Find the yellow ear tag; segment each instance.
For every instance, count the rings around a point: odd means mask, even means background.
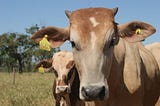
[[[141,29],[137,28],[139,29],[136,29],[136,33],[137,35],[141,34]]]
[[[40,73],[44,73],[44,69],[42,64],[38,69],[38,70]]]
[[[48,35],[45,35],[43,39],[39,42],[39,45],[40,49],[50,51],[51,50],[51,46],[49,45],[51,45],[49,41],[47,39]]]

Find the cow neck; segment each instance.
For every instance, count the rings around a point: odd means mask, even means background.
[[[71,87],[75,78],[75,67],[73,67],[70,72],[69,75],[70,73],[70,79],[68,76],[68,83]]]
[[[120,82],[122,82],[122,80],[123,80],[121,76],[122,76],[124,63],[125,53],[125,45],[123,39],[120,38],[118,44],[114,46],[113,55],[112,65],[111,67],[110,74],[108,79],[108,83],[109,85],[111,90],[112,90],[111,92],[115,93],[115,90],[116,92],[118,85],[119,87]]]

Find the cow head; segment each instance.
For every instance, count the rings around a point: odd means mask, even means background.
[[[66,28],[48,27],[40,30],[34,34],[33,33],[32,39],[38,42],[42,39],[45,34],[47,34],[52,47],[57,47],[59,46],[67,40],[70,40],[71,44],[72,44],[73,54],[74,59],[76,67],[77,68],[80,80],[80,98],[84,100],[90,100],[103,99],[109,95],[109,89],[107,80],[110,74],[111,67],[112,65],[113,53],[114,45],[116,45],[121,37],[129,41],[130,41],[134,42],[143,40],[148,36],[154,32],[154,28],[151,26],[145,23],[136,21],[122,25],[117,25],[114,20],[114,17],[118,10],[117,8],[112,9],[102,8],[85,8],[87,9],[82,9],[75,11],[72,12],[66,11],[66,14],[70,21],[70,26]],[[141,33],[137,33],[137,35],[135,32],[137,28],[141,28]]]
[[[59,51],[61,52],[58,52],[54,54],[52,59],[44,60],[38,63],[36,67],[37,68],[41,66],[42,64],[44,68],[53,68],[54,70],[54,71],[56,78],[55,93],[57,94],[61,94],[59,93],[63,94],[70,93],[70,87],[72,83],[72,82],[74,79],[75,72],[73,71],[76,71],[71,69],[74,67],[73,55],[72,52],[63,51]]]

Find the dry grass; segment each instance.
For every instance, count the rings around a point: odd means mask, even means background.
[[[54,78],[54,77],[53,73],[47,73],[43,74],[37,73],[29,73],[19,74],[17,73],[16,72],[15,77],[16,75],[15,84],[13,84],[13,73],[0,73],[0,106],[54,106],[55,100],[54,102],[54,98],[52,94],[52,86]]]

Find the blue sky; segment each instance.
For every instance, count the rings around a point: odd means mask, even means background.
[[[157,30],[155,34],[146,39],[144,43],[147,44],[155,42],[160,42],[160,0],[1,0],[0,5],[0,34],[8,32],[12,32],[25,33],[25,28],[27,28],[33,25],[37,24],[41,26],[52,26],[65,27],[69,25],[68,19],[67,18],[64,13],[65,10],[71,10],[71,11],[82,8],[95,7],[101,7],[112,8],[116,7],[120,8],[115,18],[116,22],[120,24],[125,23],[131,21],[138,20],[149,23],[150,24],[154,26]],[[62,49],[66,49],[69,44],[70,43],[65,43],[62,47]]]

